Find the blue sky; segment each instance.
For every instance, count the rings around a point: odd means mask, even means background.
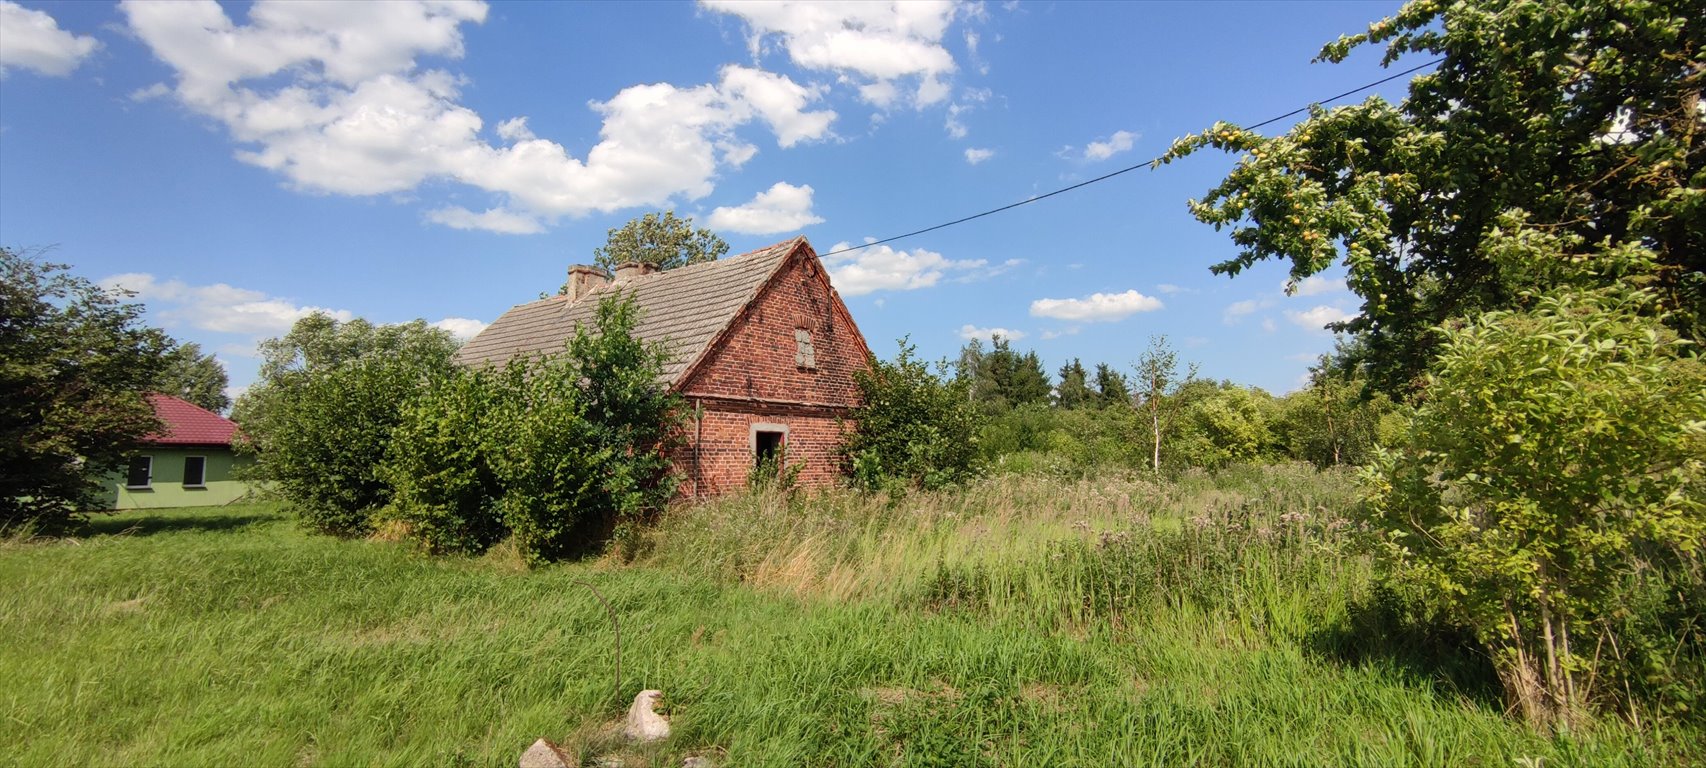
[[[1219,118],[1250,124],[1385,76],[1374,50],[1337,65],[1309,63],[1321,44],[1392,13],[1396,2],[1268,3],[412,3],[320,4],[303,2],[115,4],[0,2],[0,245],[44,247],[84,277],[137,291],[153,323],[219,354],[238,390],[256,375],[255,344],[315,308],[383,323],[423,318],[464,335],[563,281],[568,264],[587,262],[610,228],[651,210],[671,208],[719,231],[737,253],[804,233],[820,254],[940,223],[1143,162]],[[1185,207],[1223,177],[1232,159],[1204,154],[1154,171],[1145,169],[969,224],[827,258],[834,279],[871,346],[884,357],[907,335],[927,358],[952,356],[968,337],[1003,330],[1054,368],[1073,357],[1129,368],[1152,334],[1165,334],[1205,375],[1287,392],[1333,339],[1319,325],[1357,311],[1337,269],[1284,296],[1285,265],[1270,262],[1230,280],[1207,270],[1236,251],[1226,234],[1193,220]],[[1400,97],[1401,81],[1373,91]]]

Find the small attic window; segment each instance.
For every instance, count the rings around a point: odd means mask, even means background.
[[[796,329],[794,333],[796,344],[796,365],[801,368],[815,369],[815,351],[809,329]]]

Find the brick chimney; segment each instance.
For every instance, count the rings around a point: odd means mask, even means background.
[[[611,279],[608,273],[601,268],[589,265],[578,264],[570,266],[568,273],[568,299],[572,303],[601,287],[610,283]]]
[[[615,270],[615,282],[624,282],[660,271],[657,265],[648,262],[630,261],[618,265]]]

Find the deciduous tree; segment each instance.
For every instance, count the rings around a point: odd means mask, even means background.
[[[159,426],[144,396],[161,371],[170,341],[162,332],[141,324],[142,307],[69,273],[66,266],[38,261],[35,255],[0,247],[0,529],[24,522],[52,528],[68,524],[79,512],[95,506],[105,473],[117,468],[139,439]]]
[[[1706,7],[1693,0],[1599,0],[1490,0],[1470,3],[1414,0],[1390,17],[1324,47],[1318,59],[1338,63],[1363,46],[1385,45],[1384,64],[1409,63],[1411,54],[1443,58],[1442,65],[1411,80],[1407,97],[1396,106],[1377,96],[1351,106],[1316,110],[1280,136],[1264,136],[1225,122],[1175,144],[1163,163],[1211,147],[1242,155],[1234,171],[1189,210],[1204,223],[1230,227],[1240,254],[1213,267],[1214,272],[1234,275],[1265,259],[1289,260],[1292,278],[1299,281],[1343,260],[1351,287],[1363,300],[1360,314],[1341,326],[1363,338],[1372,378],[1384,390],[1410,382],[1424,370],[1438,342],[1432,327],[1479,311],[1522,307],[1546,270],[1500,268],[1493,255],[1512,242],[1539,236],[1557,238],[1560,260],[1591,260],[1621,244],[1651,248],[1648,279],[1675,329],[1699,340],[1706,315],[1706,135],[1701,95],[1706,89]]]
[[[226,371],[212,353],[203,354],[199,345],[192,342],[175,346],[166,356],[166,367],[154,388],[158,391],[178,397],[215,413],[221,413],[232,403],[226,392],[229,383]]]
[[[672,210],[660,213],[649,213],[609,232],[606,244],[594,250],[595,264],[608,269],[629,261],[650,263],[664,270],[718,259],[728,252],[729,246],[722,238],[707,229],[695,228],[691,217],[677,218]]]

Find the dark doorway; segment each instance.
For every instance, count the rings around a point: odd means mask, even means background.
[[[755,466],[762,466],[768,461],[779,460],[781,451],[784,444],[785,433],[778,431],[756,431],[755,436]]]

